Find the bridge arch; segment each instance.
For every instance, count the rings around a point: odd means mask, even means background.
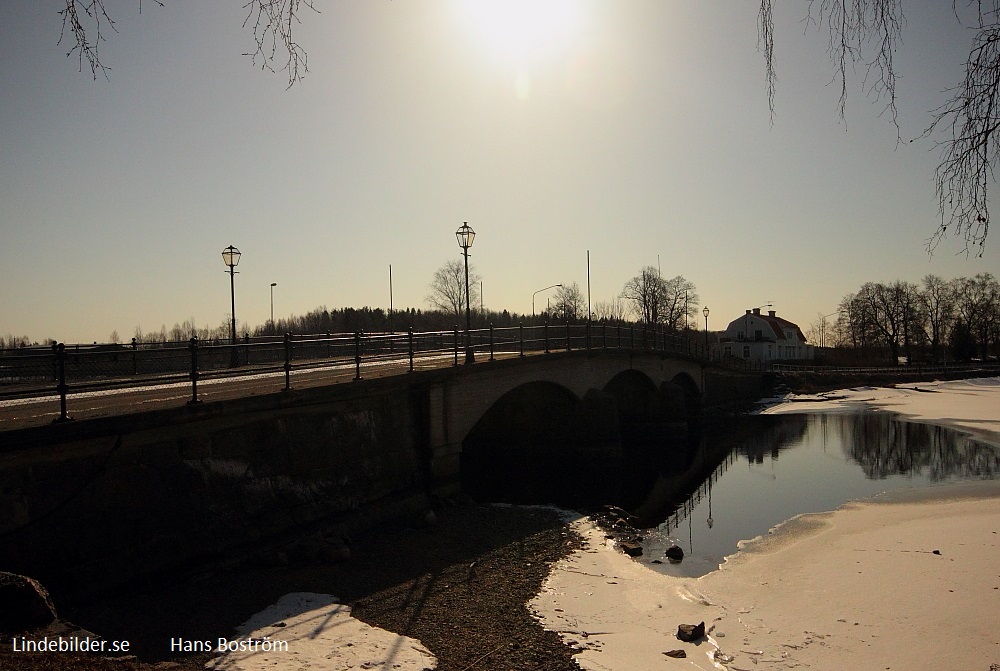
[[[588,390],[582,398],[560,385],[550,382],[536,381],[519,385],[499,398],[471,429],[463,441],[460,459],[461,486],[465,493],[480,501],[502,501],[514,503],[554,503],[570,506],[591,504],[594,499],[613,500],[618,491],[621,460],[621,447],[617,415],[612,397],[596,390]]]
[[[687,358],[635,352],[574,351],[501,360],[483,366],[457,367],[447,375],[437,374],[438,379],[426,388],[425,405],[428,412],[426,431],[432,488],[442,496],[469,489],[472,474],[484,475],[490,470],[486,466],[484,427],[498,422],[499,415],[515,419],[515,433],[507,433],[499,426],[497,432],[503,438],[493,444],[501,451],[526,442],[525,436],[553,436],[552,440],[542,440],[552,451],[546,455],[532,455],[530,459],[554,461],[553,453],[563,453],[565,463],[573,461],[573,455],[565,452],[570,436],[580,440],[573,454],[599,460],[611,450],[622,450],[622,419],[656,418],[652,425],[685,426],[689,418],[687,398],[700,397],[703,381],[702,362]],[[533,404],[518,399],[541,393],[545,400]],[[567,402],[574,397],[578,405],[571,423]],[[509,466],[493,462],[493,473],[510,472]]]
[[[678,386],[683,390],[685,406],[685,416],[689,419],[696,417],[700,415],[702,404],[702,393],[697,383],[689,373],[683,371],[676,374],[671,380],[672,383]]]

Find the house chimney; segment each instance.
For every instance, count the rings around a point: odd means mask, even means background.
[[[753,314],[756,315],[760,315],[760,308],[754,308],[753,310]]]
[[[768,316],[771,317],[775,317],[776,315],[776,311],[772,310],[769,310],[768,312]]]
[[[751,314],[751,310],[749,309],[746,310],[746,315],[750,315]]]

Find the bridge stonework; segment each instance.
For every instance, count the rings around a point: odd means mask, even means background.
[[[560,385],[579,399],[583,399],[589,390],[603,391],[613,379],[626,370],[636,371],[648,378],[655,389],[679,379],[685,382],[693,397],[696,392],[699,402],[705,391],[705,377],[701,363],[696,360],[667,357],[649,353],[633,353],[614,351],[585,356],[579,353],[556,353],[541,357],[532,357],[531,366],[519,365],[518,361],[504,361],[488,367],[476,366],[463,374],[442,380],[429,387],[431,471],[435,493],[449,496],[459,490],[460,462],[464,440],[475,425],[501,397],[520,386],[541,380]]]
[[[32,574],[64,594],[85,592],[211,561],[251,557],[262,548],[282,548],[290,540],[332,525],[345,536],[390,517],[420,514],[436,495],[452,495],[460,489],[462,443],[497,402],[526,385],[545,384],[577,399],[580,413],[573,436],[593,436],[592,449],[615,449],[614,421],[624,401],[604,391],[613,380],[657,390],[662,398],[682,398],[689,414],[704,406],[754,399],[760,378],[705,368],[699,360],[626,352],[566,352],[426,371],[260,396],[11,431],[0,432],[0,569]]]

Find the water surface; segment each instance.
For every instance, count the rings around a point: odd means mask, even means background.
[[[905,421],[890,413],[870,412],[853,414],[767,415],[746,418],[735,431],[717,432],[707,429],[698,448],[710,452],[721,441],[736,440],[728,450],[722,450],[723,459],[706,459],[706,470],[718,464],[694,490],[683,493],[645,540],[642,562],[653,564],[657,570],[673,575],[699,576],[716,569],[726,556],[736,552],[738,541],[765,534],[776,525],[798,514],[833,510],[851,500],[864,499],[895,490],[927,487],[945,483],[997,478],[1000,473],[1000,449],[957,431],[929,424]],[[665,549],[676,542],[687,554],[680,564],[670,564],[662,557]]]

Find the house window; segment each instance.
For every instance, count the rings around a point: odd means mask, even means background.
[[[726,355],[731,355],[732,353],[732,349],[731,345],[728,345],[728,344],[724,346],[724,351]]]
[[[755,330],[755,339],[756,341],[760,341],[763,339],[763,335],[762,330]]]
[[[749,359],[750,357],[750,346],[746,344],[743,348],[743,355],[745,359]]]

